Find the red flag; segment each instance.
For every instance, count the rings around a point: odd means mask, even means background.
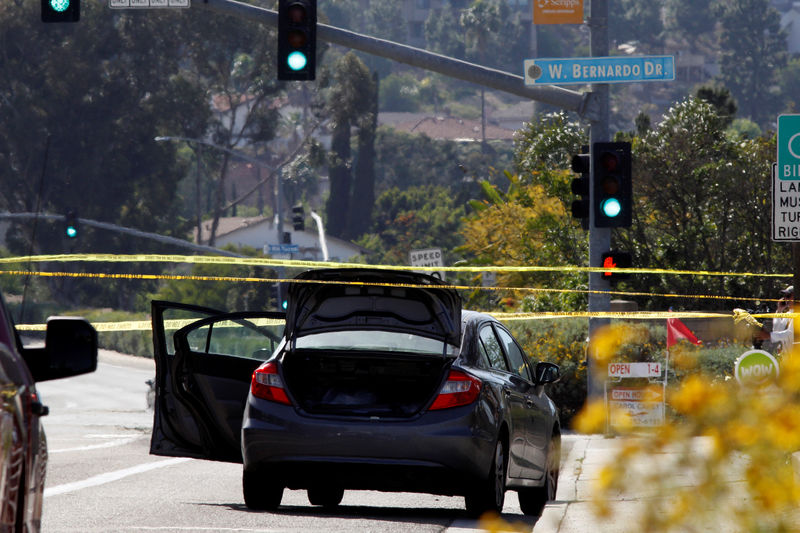
[[[701,345],[702,343],[683,322],[676,318],[669,318],[667,321],[667,341],[666,346],[668,348],[680,341],[684,339],[696,345]]]

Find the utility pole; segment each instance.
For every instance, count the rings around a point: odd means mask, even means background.
[[[590,159],[593,168],[595,160],[593,152],[595,143],[609,141],[609,84],[592,84],[592,92],[596,97],[596,113],[590,121]],[[608,25],[608,0],[592,0],[589,20],[591,57],[607,57],[609,52]],[[599,228],[595,226],[596,215],[594,199],[590,196],[589,237],[589,266],[600,266],[602,262],[602,254],[610,249],[611,239],[611,228]],[[601,272],[589,272],[589,291],[588,309],[590,313],[610,310],[610,295],[606,293],[610,288],[610,282],[602,278]],[[604,369],[597,368],[590,341],[590,351],[587,363],[588,397],[594,399],[601,397],[603,393],[601,377]],[[598,329],[611,323],[608,318],[589,318],[589,334],[590,340],[594,338]],[[590,170],[590,181],[596,176],[595,168]],[[594,183],[590,182],[590,195],[594,194]]]

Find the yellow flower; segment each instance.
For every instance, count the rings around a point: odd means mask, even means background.
[[[598,433],[604,433],[606,428],[607,416],[604,402],[601,400],[596,400],[591,403],[587,403],[576,416],[573,425],[576,431],[587,434]]]

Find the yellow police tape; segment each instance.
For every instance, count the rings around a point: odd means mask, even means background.
[[[665,320],[669,318],[696,318],[729,319],[733,318],[738,322],[741,317],[736,315],[743,310],[736,309],[737,313],[733,314],[706,312],[658,312],[649,311],[635,312],[567,312],[555,313],[551,312],[523,313],[485,312],[501,321],[538,320],[572,318],[599,318],[641,320]],[[153,324],[148,319],[137,321],[103,322],[91,323],[98,332],[150,331]],[[240,327],[244,321],[257,326],[282,326],[284,322],[278,319],[259,318],[243,320],[241,322],[229,321],[215,323],[214,327]],[[164,321],[165,330],[176,330],[193,323],[199,319],[175,319]],[[747,316],[754,318],[797,317],[800,313],[760,313]],[[46,324],[20,324],[15,327],[21,331],[46,331]]]
[[[559,266],[434,266],[428,267],[399,265],[370,265],[358,263],[311,261],[250,257],[198,256],[148,254],[55,254],[49,255],[23,256],[0,258],[0,264],[47,262],[163,262],[199,264],[262,266],[307,268],[368,268],[394,270],[425,271],[470,272],[603,272],[609,271],[609,267],[587,267],[567,265]],[[792,277],[792,274],[772,274],[741,272],[726,272],[639,268],[614,268],[614,272],[621,273],[690,275],[752,277]]]
[[[284,260],[272,258],[143,254],[54,254],[0,258],[0,265],[7,264],[54,262],[129,262],[136,263],[155,262],[300,268],[369,268],[391,270],[469,272],[607,272],[609,268],[570,266],[491,266],[431,267],[380,265],[369,265],[357,263]],[[332,281],[232,276],[63,272],[47,272],[27,270],[0,270],[0,274],[47,277],[65,277],[107,279],[215,281],[236,282],[342,284]],[[568,318],[662,319],[671,318],[736,318],[742,314],[682,312],[644,312],[598,312],[486,313],[505,321]],[[740,300],[744,298],[732,296],[664,294],[642,292],[602,291],[524,287],[478,287],[470,285],[444,285],[441,287],[459,290],[514,291],[521,292],[602,294],[612,296],[636,296],[699,299]],[[791,277],[791,274],[770,274],[630,268],[614,268],[617,273],[768,277],[780,278]],[[98,332],[150,330],[150,321],[129,321],[125,322],[103,322],[93,324]],[[355,285],[389,286],[426,288],[426,285],[351,282]],[[44,331],[46,325],[40,324],[17,325],[22,331]],[[169,321],[168,329],[177,329],[195,320]],[[778,316],[795,316],[791,314],[767,314],[747,314],[751,317],[768,318]],[[777,301],[777,299],[759,298],[760,301]]]

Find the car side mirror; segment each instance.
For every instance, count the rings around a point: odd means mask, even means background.
[[[97,333],[93,326],[83,318],[77,317],[50,317],[47,321],[44,347],[24,348],[22,355],[34,378],[37,382],[73,376],[95,371],[97,366],[97,356],[98,348]]]
[[[558,365],[548,362],[540,362],[536,364],[534,373],[537,386],[557,382],[560,378],[560,369]]]

